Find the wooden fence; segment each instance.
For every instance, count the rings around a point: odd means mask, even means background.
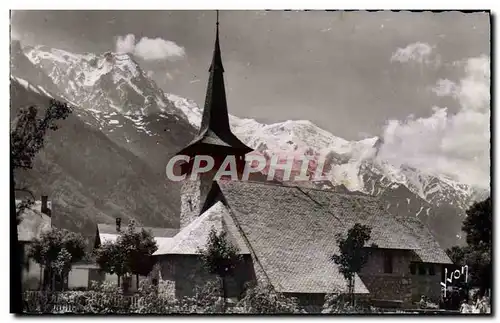
[[[32,291],[26,291],[23,296],[25,304],[25,306],[30,306],[35,307],[37,311],[47,311],[53,313],[71,313],[78,312],[83,304],[80,304],[76,301],[68,301],[68,293],[75,293],[74,295],[78,295],[77,293],[81,293],[82,297],[86,292],[54,292]],[[95,305],[103,305],[104,301],[108,305],[110,304],[115,307],[122,307],[126,305],[130,307],[139,307],[139,303],[140,297],[136,295],[106,295],[106,300],[102,299],[93,300],[98,303]],[[31,309],[28,310],[34,310],[32,307]]]

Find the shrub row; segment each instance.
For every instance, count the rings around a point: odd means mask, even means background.
[[[100,285],[94,285],[90,291],[71,291],[54,293],[40,292],[26,292],[24,298],[25,312],[34,314],[49,313],[60,314],[64,313],[85,314],[210,314],[225,313],[240,314],[303,313],[295,299],[286,297],[267,286],[263,287],[257,286],[248,288],[244,296],[235,304],[225,304],[222,300],[219,285],[215,282],[210,282],[205,286],[195,292],[196,296],[179,299],[175,299],[162,291],[161,287],[153,286],[147,283],[142,284],[137,294],[132,296],[126,295],[114,284],[104,283]]]

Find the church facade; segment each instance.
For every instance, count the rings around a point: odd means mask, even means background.
[[[180,166],[180,172],[186,176],[181,188],[181,228],[175,236],[163,240],[154,256],[158,261],[158,270],[152,274],[166,287],[165,292],[176,298],[192,295],[209,280],[214,278],[202,266],[197,250],[204,248],[211,229],[224,230],[231,241],[239,250],[244,260],[228,282],[228,297],[240,297],[247,282],[272,285],[276,291],[297,297],[305,302],[322,304],[325,294],[347,292],[347,283],[331,259],[332,255],[339,252],[335,239],[338,234],[344,234],[356,223],[368,225],[372,228],[370,244],[376,245],[367,264],[355,278],[355,292],[375,302],[390,301],[409,307],[423,295],[438,303],[441,293],[441,269],[451,261],[429,231],[416,217],[409,218],[388,214],[378,198],[358,193],[344,193],[300,187],[278,183],[234,180],[214,180],[215,173],[226,156],[235,156],[240,177],[245,164],[245,155],[252,151],[233,134],[230,129],[217,24],[216,39],[202,120],[198,135],[178,154],[190,156],[190,161]],[[194,157],[198,155],[210,155],[215,161],[214,170],[190,179]]]

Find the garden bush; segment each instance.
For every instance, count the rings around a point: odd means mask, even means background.
[[[244,296],[231,311],[232,313],[239,314],[294,314],[303,312],[299,307],[297,300],[295,298],[287,297],[282,294],[277,292],[269,285],[265,286],[257,285],[249,286],[245,292]]]
[[[350,314],[371,313],[375,312],[375,308],[367,306],[365,306],[362,302],[358,302],[355,306],[352,306],[348,298],[349,295],[343,294],[326,294],[325,299],[321,313],[324,314]]]

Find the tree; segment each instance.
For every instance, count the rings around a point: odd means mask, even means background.
[[[206,246],[204,250],[200,249],[199,252],[203,264],[209,273],[217,275],[217,276],[221,282],[223,303],[223,312],[225,309],[225,304],[227,296],[226,281],[226,277],[233,275],[235,269],[242,260],[242,258],[237,247],[232,244],[227,238],[227,234],[224,230],[218,234],[214,227],[212,228],[209,234]]]
[[[339,270],[348,283],[348,294],[350,295],[351,305],[354,305],[354,300],[355,274],[361,271],[362,268],[368,259],[369,251],[364,244],[370,239],[371,231],[371,227],[357,223],[353,227],[349,229],[346,237],[344,238],[340,233],[336,238],[338,246],[340,250],[340,254],[335,254],[331,256],[331,260],[335,262],[335,264],[339,265]],[[372,243],[371,247],[376,247],[376,245]]]
[[[454,264],[459,265],[465,265],[465,260],[467,253],[468,252],[467,247],[454,246],[445,251],[447,252],[447,253],[450,258]]]
[[[462,229],[466,234],[466,240],[468,245],[480,248],[491,248],[492,236],[492,207],[491,196],[485,200],[481,202],[474,203],[466,212],[467,216],[463,223]]]
[[[447,250],[448,255],[455,264],[461,266],[467,265],[469,278],[468,285],[472,287],[479,287],[482,295],[492,284],[491,248],[492,240],[492,207],[491,196],[485,200],[481,202],[474,203],[466,212],[467,216],[463,223],[462,229],[466,234],[466,239],[467,245],[462,247],[455,246]]]
[[[71,254],[63,247],[59,253],[56,260],[53,262],[51,267],[53,268],[55,274],[62,278],[61,280],[63,284],[62,285],[62,289],[64,289],[64,285],[65,279],[67,275],[71,269],[72,261],[71,263],[72,258]]]
[[[57,126],[54,121],[65,119],[71,111],[67,104],[51,100],[49,106],[45,111],[45,115],[41,118],[38,117],[38,111],[37,107],[33,106],[21,109],[14,120],[11,124],[10,143],[10,208],[11,210],[10,219],[11,252],[14,256],[14,270],[11,278],[13,282],[11,286],[11,312],[18,313],[22,313],[22,278],[21,273],[22,269],[20,256],[23,254],[22,247],[19,243],[17,232],[17,228],[22,212],[33,204],[33,201],[29,201],[16,205],[15,198],[16,191],[28,193],[34,201],[34,195],[28,188],[20,187],[16,187],[16,183],[14,173],[15,169],[32,169],[34,158],[39,151],[43,148],[45,136],[48,130],[57,130]]]
[[[28,256],[37,262],[41,267],[45,267],[48,271],[48,280],[51,284],[52,290],[54,287],[54,282],[57,274],[63,281],[71,269],[71,265],[81,260],[85,255],[85,240],[83,236],[79,234],[63,229],[55,229],[42,233],[41,236],[33,241],[28,251]]]
[[[151,233],[143,229],[137,231],[134,222],[130,222],[126,231],[119,236],[116,243],[119,245],[120,249],[124,251],[127,265],[131,273],[136,275],[136,288],[139,289],[139,275],[145,276],[150,273],[155,263],[152,254],[159,248]]]
[[[121,277],[131,272],[127,264],[126,257],[126,252],[115,242],[105,242],[98,248],[94,251],[97,263],[103,272],[111,274],[116,274],[118,278],[118,286],[120,286],[120,281]]]

